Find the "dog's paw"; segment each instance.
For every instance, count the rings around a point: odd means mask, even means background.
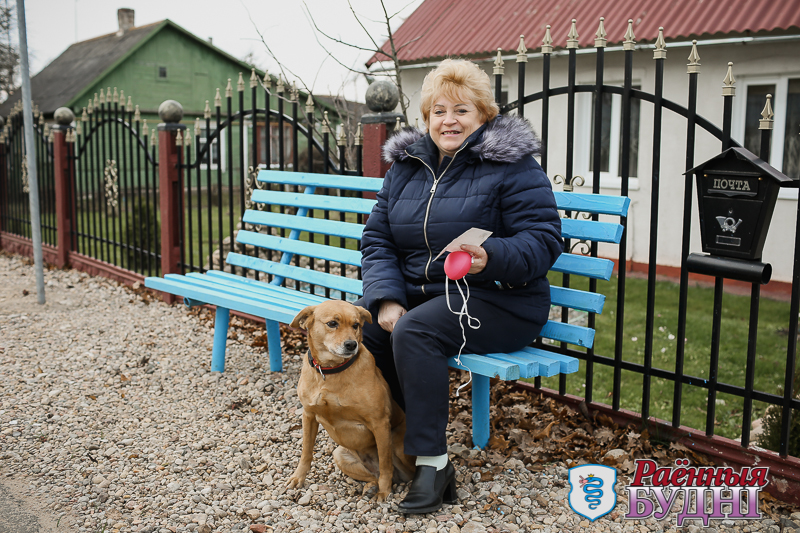
[[[390,491],[378,491],[376,494],[375,498],[376,502],[384,502],[389,497]]]
[[[305,476],[301,476],[296,474],[291,476],[287,482],[287,488],[298,488],[302,487],[305,481]]]

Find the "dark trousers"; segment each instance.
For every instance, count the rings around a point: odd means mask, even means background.
[[[449,414],[449,392],[448,357],[456,356],[463,341],[459,318],[449,310],[444,296],[409,300],[409,311],[400,318],[391,334],[381,328],[377,321],[377,316],[373,316],[373,324],[364,324],[363,343],[370,350],[389,385],[394,398],[405,411],[407,427],[404,443],[405,454],[431,456],[441,455],[447,453],[446,432]],[[473,296],[468,301],[468,314],[480,320],[481,326],[476,331],[468,327],[466,317],[460,318],[464,324],[467,343],[462,353],[487,353],[516,351],[530,344],[539,334],[541,326],[512,315],[505,310]],[[455,310],[461,309],[461,295],[450,295],[450,305]],[[361,299],[354,304],[363,305]]]

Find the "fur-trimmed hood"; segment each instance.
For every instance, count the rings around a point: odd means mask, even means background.
[[[534,156],[539,155],[540,143],[529,122],[524,118],[517,116],[508,116],[500,115],[483,126],[467,139],[466,144],[471,144],[469,150],[476,158],[502,163],[514,163],[526,156]],[[413,127],[406,127],[388,139],[382,150],[383,159],[389,163],[407,160],[410,156],[407,149],[418,142],[427,142],[424,138],[430,139],[429,134]]]

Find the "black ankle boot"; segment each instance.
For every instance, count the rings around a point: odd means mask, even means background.
[[[448,459],[446,467],[438,472],[434,466],[417,466],[415,475],[408,493],[405,498],[398,506],[399,510],[404,513],[422,514],[432,512],[440,509],[443,503],[453,504],[457,503],[455,476],[455,470],[452,464]]]

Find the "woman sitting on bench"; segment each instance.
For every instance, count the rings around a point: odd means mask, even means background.
[[[514,352],[532,343],[548,319],[550,303],[549,285],[546,275],[562,250],[559,215],[548,178],[533,156],[538,154],[539,143],[527,120],[513,116],[499,116],[487,74],[471,61],[447,60],[425,77],[421,92],[421,111],[428,133],[407,127],[387,141],[383,156],[394,163],[386,176],[376,204],[366,224],[362,240],[364,296],[358,303],[373,313],[374,323],[365,327],[363,340],[390,386],[393,396],[406,413],[405,453],[417,456],[417,469],[408,494],[398,506],[403,513],[428,513],[456,500],[455,471],[447,456],[446,430],[449,410],[448,357],[458,355],[463,341],[460,319],[464,319],[465,353]],[[450,283],[450,307],[445,296],[444,255],[436,256],[454,239],[473,226],[493,233],[481,246],[463,245],[473,262],[466,277],[469,287],[468,314],[481,322],[478,329],[469,328],[466,320],[448,309],[459,310],[462,301],[454,283]]]

